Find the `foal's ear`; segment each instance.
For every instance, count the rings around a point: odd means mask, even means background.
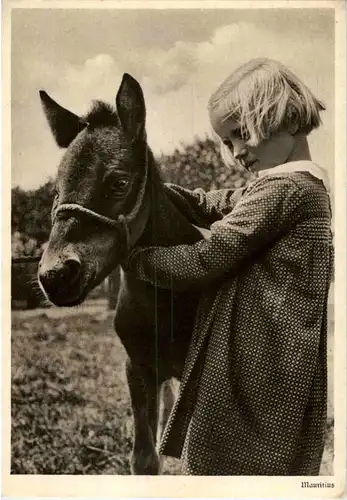
[[[126,134],[131,140],[142,139],[145,137],[145,127],[146,113],[144,97],[140,84],[131,76],[126,73],[123,76],[121,84],[116,97],[116,103],[118,115],[123,129]]]
[[[67,148],[69,145],[87,124],[79,117],[73,113],[57,104],[46,92],[41,90],[40,93],[41,103],[47,120],[53,135],[58,146],[62,148]]]

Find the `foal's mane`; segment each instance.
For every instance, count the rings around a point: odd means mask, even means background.
[[[103,101],[99,100],[94,100],[90,109],[87,114],[83,117],[83,121],[88,122],[88,127],[93,128],[107,126],[119,126],[119,120],[116,109],[109,104]]]

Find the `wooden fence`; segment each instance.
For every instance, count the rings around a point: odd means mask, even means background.
[[[40,256],[30,257],[24,256],[22,257],[12,258],[11,263],[11,308],[24,308],[32,309],[44,305],[45,299],[39,287],[37,280],[37,276],[38,264],[40,260]]]

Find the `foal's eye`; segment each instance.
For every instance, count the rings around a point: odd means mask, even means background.
[[[111,196],[115,197],[119,197],[123,196],[126,192],[128,188],[130,182],[129,179],[125,178],[119,178],[117,179],[112,181],[108,188],[108,190]]]

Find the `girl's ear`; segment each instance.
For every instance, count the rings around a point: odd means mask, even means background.
[[[289,134],[294,135],[298,132],[299,127],[298,123],[294,122],[292,122],[288,124],[288,130]]]
[[[67,148],[79,133],[86,127],[87,123],[85,122],[79,117],[73,113],[57,104],[46,92],[41,90],[39,93],[43,110],[57,145],[62,148]]]
[[[294,135],[298,132],[299,128],[299,124],[300,118],[299,113],[296,107],[292,105],[289,105],[287,109],[286,116],[286,127],[289,134]]]

